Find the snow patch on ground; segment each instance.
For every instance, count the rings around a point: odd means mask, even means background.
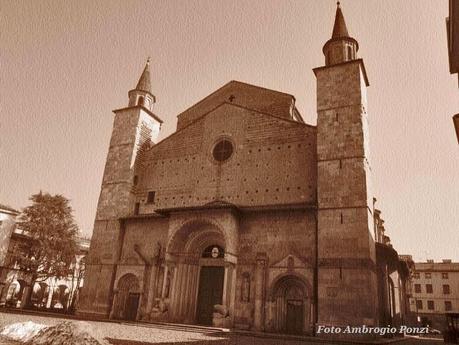
[[[107,345],[108,343],[103,339],[98,339],[93,330],[91,325],[87,322],[79,321],[76,322],[68,321],[61,322],[53,326],[48,326],[28,321],[29,322],[17,323],[5,326],[0,332],[0,334],[13,340],[21,342],[30,345]]]
[[[0,335],[7,337],[16,341],[27,342],[39,333],[40,331],[48,326],[42,324],[38,324],[31,321],[19,323],[14,323],[6,326],[0,331]]]

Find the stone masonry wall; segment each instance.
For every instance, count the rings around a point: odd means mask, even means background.
[[[87,275],[80,301],[79,313],[88,316],[94,315],[103,316],[108,316],[112,302],[112,291],[116,270],[115,265],[118,259],[123,239],[123,228],[119,218],[132,214],[133,206],[133,196],[132,192],[136,157],[143,140],[142,134],[146,127],[150,127],[151,133],[157,133],[160,124],[153,120],[141,107],[133,107],[115,111],[114,124],[101,188],[91,244],[88,257],[87,270]],[[101,281],[106,283],[100,285]]]
[[[371,172],[368,156],[368,129],[366,115],[366,82],[362,60],[355,60],[350,62],[315,70],[317,81],[317,104],[318,114],[317,137],[318,211],[319,242],[318,246],[319,264],[318,288],[319,298],[319,324],[333,324],[337,325],[362,324],[374,325],[378,323],[377,285],[375,267],[375,248],[372,227],[372,215]]]

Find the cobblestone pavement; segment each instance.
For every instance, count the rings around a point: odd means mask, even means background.
[[[93,334],[99,337],[108,339],[111,344],[116,345],[151,345],[155,344],[166,345],[273,345],[333,345],[333,342],[321,342],[305,340],[290,340],[248,336],[200,329],[189,331],[170,329],[164,326],[149,325],[147,326],[140,326],[129,324],[106,322],[101,322],[89,321]],[[33,315],[11,314],[0,312],[0,328],[12,323],[29,321],[49,325],[53,325],[64,320],[57,317],[49,317]],[[444,343],[440,340],[426,339],[412,339],[395,343],[406,345],[420,344],[431,345]],[[0,339],[0,345],[16,345],[17,343]]]

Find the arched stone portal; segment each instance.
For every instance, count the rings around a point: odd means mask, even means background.
[[[169,317],[171,321],[212,325],[213,305],[222,304],[229,310],[231,316],[234,302],[233,282],[235,278],[235,257],[232,245],[228,246],[227,234],[217,225],[209,221],[198,220],[185,223],[171,236],[166,251],[166,265],[163,284],[162,297],[169,305]],[[172,282],[169,295],[167,298],[168,282]],[[173,267],[173,276],[170,275]]]
[[[140,301],[140,286],[138,278],[133,274],[128,273],[124,275],[119,279],[115,293],[116,294],[114,299],[111,318],[115,319],[128,320],[137,320],[138,309]]]
[[[298,276],[294,275],[285,275],[276,280],[273,285],[271,293],[271,309],[270,322],[273,331],[277,332],[295,334],[300,334],[309,332],[310,316],[310,301],[309,294],[310,290],[304,280]]]

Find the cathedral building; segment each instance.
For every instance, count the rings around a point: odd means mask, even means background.
[[[230,82],[178,115],[177,131],[158,143],[162,120],[153,110],[156,99],[151,88],[148,62],[136,87],[130,91],[128,107],[115,110],[114,125],[102,182],[79,314],[87,317],[200,324],[270,332],[310,334],[316,325],[378,325],[387,308],[377,292],[387,284],[388,266],[383,255],[378,259],[369,153],[366,90],[369,84],[363,60],[357,57],[358,41],[349,35],[341,9],[338,4],[332,36],[324,45],[325,64],[313,70],[317,80],[317,126],[306,124],[295,105],[295,96],[237,81]]]

